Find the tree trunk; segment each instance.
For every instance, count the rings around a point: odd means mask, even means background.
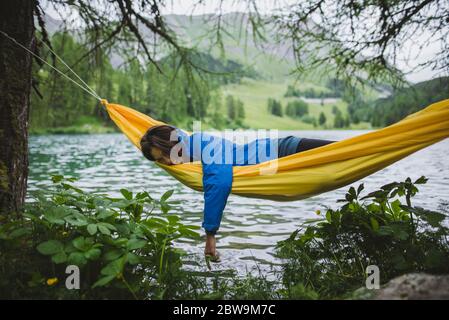
[[[0,33],[0,214],[6,214],[20,211],[25,199],[28,173],[28,132],[32,58],[30,54]],[[0,30],[6,33],[23,45],[31,50],[34,38],[34,29],[33,12],[34,0],[0,0]]]

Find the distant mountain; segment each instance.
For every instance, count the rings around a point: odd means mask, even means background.
[[[166,22],[176,33],[183,42],[187,45],[196,47],[202,51],[210,52],[214,57],[220,57],[224,56],[254,68],[257,72],[267,78],[273,78],[277,80],[287,77],[294,67],[295,60],[291,44],[286,41],[281,42],[277,41],[270,25],[265,26],[263,33],[264,41],[255,41],[253,35],[253,29],[247,14],[241,13],[230,13],[220,16],[220,23],[222,27],[221,36],[224,51],[222,53],[220,48],[216,43],[217,30],[215,29],[218,17],[213,15],[198,15],[194,16],[178,15],[169,15],[165,16]]]
[[[260,74],[251,67],[240,63],[231,59],[220,59],[216,58],[209,53],[199,52],[194,52],[190,54],[190,61],[193,65],[198,67],[215,76],[208,79],[219,85],[224,85],[232,83],[239,83],[242,78],[246,78],[257,79],[261,77]],[[175,65],[178,65],[179,57],[173,56],[167,56],[158,61],[160,64],[170,66],[176,61]]]
[[[371,121],[374,126],[385,126],[396,122],[402,119],[408,115],[418,111],[431,104],[440,100],[449,99],[449,77],[441,77],[438,78],[418,83],[410,87],[401,89],[395,92],[389,97],[376,100],[375,102]]]
[[[208,53],[216,59],[229,60],[249,67],[259,75],[269,80],[282,80],[289,75],[294,67],[294,56],[291,46],[286,42],[281,43],[275,40],[274,32],[270,32],[270,26],[266,26],[266,30],[263,34],[265,41],[254,41],[252,27],[247,15],[243,13],[229,13],[223,15],[220,22],[222,27],[221,36],[223,44],[223,52],[215,41],[217,32],[214,28],[217,17],[213,15],[198,15],[194,16],[180,15],[168,15],[164,17],[168,25],[178,35],[178,41],[187,46],[196,48],[201,52]],[[48,32],[52,34],[63,29],[63,22],[46,15],[45,19]],[[145,40],[150,44],[155,42],[155,36],[144,24],[137,25],[142,33]],[[112,53],[111,60],[114,66],[120,65],[123,61],[116,53]],[[156,53],[158,61],[163,59],[165,53],[160,51]]]

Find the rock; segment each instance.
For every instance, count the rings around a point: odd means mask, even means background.
[[[406,274],[393,279],[383,286],[378,290],[373,290],[375,293],[372,299],[383,300],[434,300],[449,299],[449,275],[432,275],[421,273],[414,273],[410,274]]]

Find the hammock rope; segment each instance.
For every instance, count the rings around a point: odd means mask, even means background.
[[[61,57],[54,51],[51,48],[48,44],[43,41],[41,41],[46,47],[62,64],[80,80],[83,85],[87,88],[96,99],[101,101],[101,97],[97,94],[95,90],[94,90],[77,74]]]
[[[0,33],[4,35],[4,36],[15,44],[29,53],[37,59],[48,66],[62,76],[73,83],[92,96],[101,102],[101,97],[90,87],[85,83],[82,79],[73,69],[69,67],[67,63],[54,52],[46,43],[42,41],[51,53],[52,52],[56,57],[59,61],[63,63],[68,69],[70,71],[83,83],[81,84],[79,83],[60,70],[32,51],[17,41],[17,40],[10,36],[5,32],[0,30]]]

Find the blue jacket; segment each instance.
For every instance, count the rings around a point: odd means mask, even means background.
[[[189,135],[178,129],[178,139],[181,143],[184,162],[201,161],[203,172],[204,210],[204,217],[202,226],[207,233],[215,234],[219,228],[226,203],[232,188],[233,174],[233,166],[242,166],[254,164],[278,158],[278,157],[296,152],[296,148],[300,139],[292,136],[282,139],[261,139],[255,140],[247,144],[236,144],[226,139],[216,136],[201,132]]]

